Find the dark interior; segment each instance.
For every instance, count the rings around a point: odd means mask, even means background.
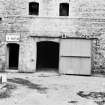
[[[38,70],[44,69],[48,70],[47,69],[49,70],[50,69],[58,69],[59,61],[59,43],[47,41],[43,42],[38,42],[37,45],[37,65],[36,65]]]
[[[59,13],[61,14],[58,15],[63,16],[69,16],[69,4],[67,3],[60,3],[60,9]]]
[[[39,13],[39,3],[35,2],[30,2],[29,5],[29,15],[38,15]]]
[[[19,45],[18,44],[14,44],[12,43],[11,45],[11,43],[6,46],[8,46],[9,54],[9,69],[18,69],[18,65],[19,55]]]

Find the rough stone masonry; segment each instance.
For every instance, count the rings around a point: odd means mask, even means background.
[[[11,42],[6,41],[6,36],[9,35],[19,35],[20,37],[20,41],[14,42],[20,45],[19,55],[19,70],[23,72],[33,72],[35,67],[36,57],[36,53],[32,53],[37,49],[33,46],[36,46],[36,41],[40,40],[44,41],[46,39],[41,39],[41,37],[45,38],[47,37],[51,37],[52,38],[47,40],[51,40],[56,41],[56,37],[60,37],[63,34],[69,37],[74,37],[93,38],[97,38],[97,42],[93,41],[92,54],[92,68],[105,68],[105,1],[103,0],[0,0],[0,15],[1,19],[0,24],[0,60],[2,71],[5,67],[7,70],[9,62],[7,59],[8,59],[8,51],[7,44]],[[68,3],[69,5],[69,16],[59,16],[59,4],[61,3]],[[29,3],[31,2],[35,2],[39,3],[39,14],[37,15],[29,15]],[[35,39],[34,37],[40,37]]]

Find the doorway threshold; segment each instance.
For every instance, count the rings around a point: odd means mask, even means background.
[[[37,69],[36,72],[38,74],[53,75],[59,75],[58,69],[46,68],[39,68],[41,69]]]
[[[53,72],[58,73],[59,71],[60,70],[53,68],[39,68],[38,67],[37,72],[46,72],[55,73]]]
[[[18,71],[18,69],[6,69],[5,72],[10,73],[17,73]]]
[[[40,77],[48,77],[55,76],[59,76],[59,73],[58,72],[50,71],[38,71],[34,74],[37,74],[39,78]]]

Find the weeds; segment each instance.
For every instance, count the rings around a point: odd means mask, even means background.
[[[103,92],[89,92],[79,91],[77,94],[82,97],[85,98],[89,99],[93,99],[95,103],[97,103],[99,105],[104,105],[105,103],[105,93]]]
[[[0,98],[5,98],[10,97],[11,93],[12,88],[13,89],[16,89],[16,86],[12,84],[6,83],[8,84],[3,85],[0,89]],[[1,85],[2,85],[2,84],[1,83]]]

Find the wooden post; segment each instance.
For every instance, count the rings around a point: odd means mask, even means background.
[[[2,74],[1,76],[2,82],[2,84],[7,83],[7,78],[6,74]]]

